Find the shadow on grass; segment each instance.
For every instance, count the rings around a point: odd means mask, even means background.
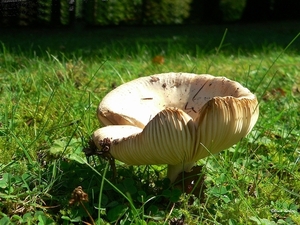
[[[108,27],[96,28],[69,27],[61,28],[2,28],[0,35],[0,41],[4,46],[0,51],[6,51],[16,55],[21,54],[28,57],[32,57],[36,56],[43,57],[48,54],[63,55],[69,58],[76,56],[91,59],[107,57],[121,58],[145,53],[151,56],[158,54],[162,54],[172,56],[175,54],[188,54],[195,57],[205,54],[211,54],[215,53],[227,28],[225,40],[222,46],[222,52],[226,54],[248,54],[269,51],[273,49],[283,49],[300,31],[300,22],[293,21],[291,22],[280,22],[249,24],[205,25],[155,26]],[[292,47],[288,50],[295,52],[300,51],[300,40],[296,40]]]

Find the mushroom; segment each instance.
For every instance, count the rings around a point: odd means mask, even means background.
[[[124,84],[113,90],[104,97],[98,108],[97,114],[99,119],[105,126],[95,131],[93,135],[93,140],[100,151],[108,151],[112,157],[129,165],[143,165],[168,164],[167,176],[173,182],[181,171],[189,171],[199,159],[215,154],[234,145],[250,132],[257,121],[259,113],[257,97],[240,84],[223,77],[217,77],[207,74],[200,75],[188,73],[164,73],[151,76],[139,78]]]

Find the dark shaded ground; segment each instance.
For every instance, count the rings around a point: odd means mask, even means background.
[[[284,48],[300,31],[300,21],[291,21],[289,22],[256,23],[244,24],[210,25],[205,26],[199,25],[161,26],[141,26],[89,28],[77,27],[55,28],[0,28],[0,41],[4,44],[6,51],[8,50],[18,54],[22,53],[29,57],[34,54],[44,56],[46,51],[52,54],[62,52],[68,57],[80,52],[83,57],[94,57],[95,55],[104,54],[102,49],[123,49],[123,53],[119,53],[118,57],[125,53],[134,54],[141,47],[152,49],[155,51],[164,50],[167,45],[171,54],[173,45],[176,52],[181,50],[192,55],[197,55],[197,50],[206,53],[214,52],[219,45],[224,34],[227,28],[227,32],[222,49],[226,52],[231,53],[241,49],[245,52],[255,52],[263,50],[263,46],[270,45],[274,45],[274,48]],[[300,52],[300,38],[293,43],[289,51]],[[0,52],[5,50],[0,48]],[[108,53],[114,54],[113,51]]]

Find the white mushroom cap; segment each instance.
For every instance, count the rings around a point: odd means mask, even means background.
[[[137,79],[122,85],[107,94],[100,104],[98,110],[98,117],[101,122],[109,126],[98,129],[94,134],[93,139],[96,145],[100,148],[100,141],[106,138],[111,139],[110,153],[113,157],[130,165],[169,164],[168,176],[173,182],[180,171],[189,171],[196,161],[209,155],[214,154],[235,144],[250,132],[257,120],[259,112],[257,99],[249,90],[238,83],[223,77],[215,77],[211,75],[200,75],[185,73],[165,73]]]

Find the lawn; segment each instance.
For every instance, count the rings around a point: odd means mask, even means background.
[[[300,74],[300,51],[299,22],[280,22],[260,24],[240,24],[196,26],[169,26],[86,28],[80,27],[58,28],[1,28],[0,39],[0,224],[202,224],[300,224]],[[239,82],[255,93],[259,101],[260,113],[259,119],[251,133],[234,146],[218,154],[200,160],[195,169],[193,190],[182,188],[182,184],[172,185],[166,178],[166,165],[144,166],[130,166],[116,161],[118,177],[113,178],[113,172],[108,162],[96,157],[86,158],[83,149],[87,147],[92,132],[101,126],[96,117],[96,108],[105,95],[119,85],[139,77],[172,71],[172,72],[208,73],[217,76],[223,76]]]

